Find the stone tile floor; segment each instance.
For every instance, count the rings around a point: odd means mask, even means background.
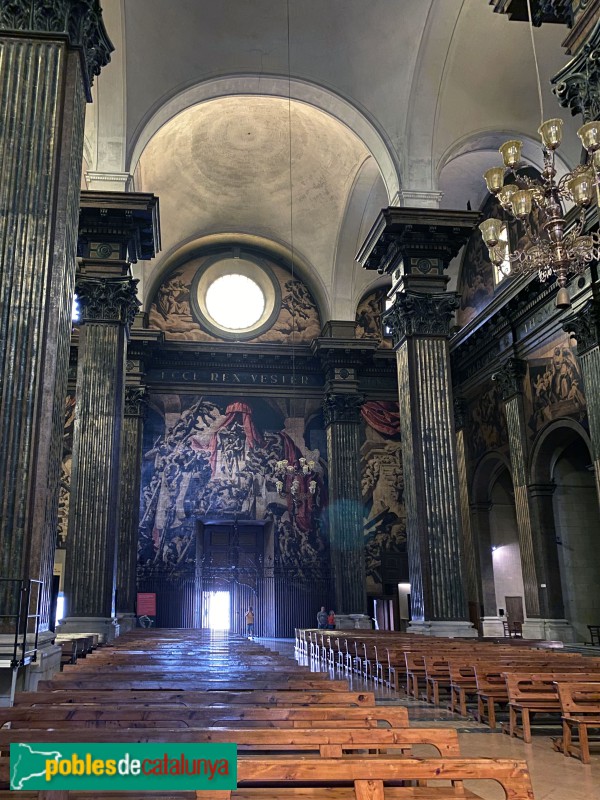
[[[512,758],[526,760],[530,770],[535,800],[600,800],[600,748],[592,748],[591,765],[585,765],[573,758],[567,758],[553,750],[550,736],[536,733],[531,744],[526,744],[520,740],[495,732],[473,719],[465,719],[443,708],[436,708],[424,702],[411,700],[400,694],[352,675],[350,682],[353,691],[369,690],[375,692],[376,703],[405,705],[412,725],[450,727],[458,729],[462,755],[469,757]],[[490,782],[465,782],[466,787],[477,793],[485,800],[505,800],[502,788]],[[258,640],[271,649],[294,658],[294,640]],[[415,748],[415,755],[431,756],[434,752],[429,748]],[[311,665],[312,671],[320,671],[317,665]]]

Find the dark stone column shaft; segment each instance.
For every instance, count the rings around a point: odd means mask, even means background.
[[[360,478],[359,452],[360,448],[359,433],[360,409],[362,398],[356,395],[331,394],[326,397],[324,404],[324,415],[327,432],[330,542],[337,614],[366,613],[366,576],[363,527],[363,512]]]
[[[48,13],[47,5],[33,13],[40,2],[0,4],[0,222],[0,423],[3,433],[0,442],[0,576],[43,580],[40,608],[42,630],[47,628],[57,520],[59,484],[75,266],[86,94],[89,90],[89,78],[107,62],[109,49],[96,3],[66,5],[63,15]],[[82,71],[82,52],[91,74]],[[44,28],[41,37],[35,29],[38,23]],[[85,28],[84,41],[76,37]]]
[[[397,350],[398,380],[403,458],[405,465],[405,495],[407,514],[407,533],[413,619],[431,621],[466,620],[467,612],[463,584],[462,542],[455,435],[454,430],[448,340],[440,336],[415,336],[404,339]],[[444,295],[418,297],[398,294],[393,309],[396,314],[395,325],[402,324],[400,317],[408,322],[413,311],[406,301],[429,307],[427,318],[434,320],[444,316],[443,306],[451,309],[455,297]]]
[[[465,584],[467,600],[477,605],[477,614],[481,603],[477,566],[477,547],[473,535],[471,523],[467,471],[467,451],[465,439],[465,401],[455,399],[454,410],[456,433],[456,443],[459,495],[463,536],[463,547],[465,570]]]
[[[115,602],[117,530],[119,521],[120,455],[121,428],[123,413],[127,325],[131,324],[137,306],[136,283],[128,278],[84,278],[77,281],[77,292],[81,309],[81,326],[78,364],[71,489],[66,570],[67,618],[93,617],[109,618],[114,616]]]
[[[528,459],[526,426],[522,393],[522,384],[526,371],[526,363],[516,358],[510,358],[502,368],[491,377],[499,383],[504,401],[507,424],[519,544],[524,590],[525,609],[528,617],[540,617],[540,609],[536,563],[534,548],[534,536],[527,484],[527,465]]]
[[[125,387],[125,405],[121,445],[121,469],[120,520],[117,565],[117,612],[134,614],[136,598],[137,548],[139,529],[140,494],[141,474],[143,423],[146,406],[146,390],[142,387]]]

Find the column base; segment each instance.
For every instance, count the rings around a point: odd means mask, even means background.
[[[564,619],[529,618],[523,624],[523,636],[524,638],[564,642],[570,643],[576,641],[576,635],[574,630],[570,623]]]
[[[482,619],[482,629],[484,637],[500,638],[504,637],[504,621],[506,621],[506,617],[494,616],[484,616]]]
[[[341,630],[364,629],[372,629],[372,619],[366,615],[362,614],[336,614],[336,629]]]
[[[14,691],[36,691],[38,682],[42,680],[50,680],[60,669],[62,649],[54,643],[55,635],[52,631],[45,631],[38,634],[38,647],[35,661],[15,671],[9,668],[0,670],[0,707],[6,707],[12,705]],[[3,652],[7,645],[11,651],[14,643],[14,636],[0,636]]]
[[[109,643],[119,636],[120,632],[119,623],[115,617],[109,618],[83,617],[79,618],[75,617],[67,617],[62,620],[58,629],[56,633],[77,634],[94,633],[103,635],[103,643]]]
[[[121,613],[117,612],[117,620],[119,628],[119,635],[122,635],[136,628],[137,626],[137,616],[133,613]]]
[[[477,638],[479,634],[477,630],[471,622],[459,620],[437,620],[433,621],[411,621],[408,626],[407,633],[411,633],[419,635],[455,638]]]

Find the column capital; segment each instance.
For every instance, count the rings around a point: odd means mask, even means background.
[[[550,80],[554,86],[553,91],[562,107],[570,109],[572,115],[581,114],[585,123],[600,118],[600,21],[598,21],[588,38],[574,58]]]
[[[365,398],[361,395],[353,394],[330,393],[326,395],[322,405],[323,409],[325,427],[340,423],[358,425],[360,421],[360,411]]]
[[[91,92],[93,80],[110,61],[110,54],[114,49],[106,31],[102,17],[102,11],[99,0],[52,0],[11,0],[0,4],[0,33],[35,34],[55,34],[66,37],[70,46],[80,50],[85,89],[88,102],[92,101]]]
[[[512,356],[498,371],[492,374],[492,380],[498,382],[502,397],[504,401],[508,400],[515,395],[523,393],[523,380],[527,371],[527,362]]]
[[[590,299],[575,313],[568,318],[562,325],[563,329],[573,338],[577,339],[577,352],[579,357],[600,344],[600,301],[594,299]]]
[[[467,423],[468,409],[468,403],[464,397],[454,396],[453,400],[454,408],[454,414],[455,430],[458,431],[466,427]]]
[[[122,324],[130,328],[141,304],[137,298],[137,280],[130,279],[85,277],[79,276],[76,280],[75,290],[80,308],[80,324],[95,323]]]
[[[391,329],[393,343],[396,348],[408,337],[422,336],[449,337],[450,323],[459,304],[456,293],[426,294],[419,294],[404,292],[399,292],[395,295],[394,304],[382,317],[382,321]]]
[[[126,386],[125,393],[124,416],[129,417],[136,417],[145,418],[147,412],[148,400],[148,393],[146,387],[140,386]]]

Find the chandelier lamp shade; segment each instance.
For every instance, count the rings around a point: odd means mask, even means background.
[[[587,208],[595,201],[598,205],[600,198],[600,122],[594,121],[583,125],[577,132],[587,154],[585,162],[556,180],[555,152],[561,143],[563,120],[555,118],[543,122],[538,130],[542,141],[544,166],[539,179],[534,179],[525,173],[521,155],[522,141],[509,140],[501,146],[499,151],[503,159],[503,166],[492,167],[483,174],[489,192],[496,197],[504,214],[504,219],[487,219],[479,225],[491,262],[505,274],[517,275],[537,272],[541,281],[546,281],[555,276],[559,287],[556,302],[558,308],[570,307],[570,299],[566,286],[570,276],[582,273],[590,262],[598,259],[600,252],[600,238],[597,232],[584,234]],[[526,230],[526,246],[508,253],[501,241],[501,234],[506,220],[521,220]],[[577,221],[568,232],[565,217],[565,203],[573,203],[580,209]]]
[[[287,460],[282,460],[277,462],[275,472],[276,482],[276,488],[279,495],[283,496],[289,493],[294,499],[301,500],[316,493],[317,487],[316,475],[314,474],[315,462],[301,457],[298,462],[292,463]]]

